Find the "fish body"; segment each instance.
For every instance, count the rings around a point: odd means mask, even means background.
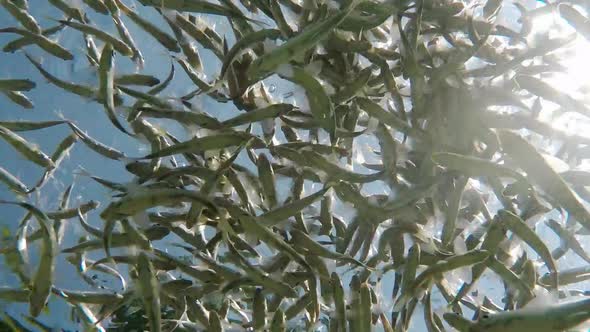
[[[590,318],[590,299],[584,299],[584,300],[562,304],[552,305],[541,308],[525,308],[517,310],[501,312],[493,314],[483,314],[477,321],[469,321],[453,314],[448,313],[443,316],[449,323],[458,329],[463,332],[553,332],[566,331],[576,327]]]

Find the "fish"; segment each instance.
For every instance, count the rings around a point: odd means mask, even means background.
[[[588,263],[590,263],[590,258],[579,241],[576,239],[575,235],[561,225],[554,219],[549,219],[544,223],[561,238],[562,244],[569,248],[581,258]]]
[[[161,30],[158,26],[147,20],[127,6],[120,0],[115,0],[117,5],[126,16],[130,18],[133,22],[154,38],[167,49],[172,52],[180,52],[181,50],[179,46],[177,41],[165,32]]]
[[[17,91],[29,91],[35,88],[36,87],[36,83],[35,82],[28,79],[0,79],[0,90]]]
[[[86,34],[94,36],[99,39],[112,46],[114,50],[124,56],[131,57],[133,56],[133,50],[124,42],[118,38],[97,27],[87,24],[72,21],[58,20],[58,22],[62,24]]]
[[[0,33],[15,33],[27,38],[44,50],[44,51],[66,61],[74,59],[74,55],[68,50],[59,44],[53,41],[42,34],[34,33],[27,30],[12,27],[0,29]]]
[[[274,40],[278,39],[281,35],[279,30],[273,29],[261,29],[263,30],[256,31],[244,36],[239,40],[227,51],[222,64],[220,72],[219,79],[223,79],[224,78],[229,67],[233,61],[238,55],[242,51],[250,47],[256,43],[262,42],[267,39]]]
[[[116,28],[123,42],[127,44],[131,49],[133,53],[131,58],[136,64],[142,70],[145,64],[145,60],[143,55],[137,46],[134,40],[126,26],[123,22],[118,14],[118,7],[114,3],[115,11],[111,10],[113,13],[112,18]],[[148,86],[152,86],[157,84],[154,79],[149,79],[145,82]],[[121,84],[120,77],[119,80],[115,80],[115,84]],[[133,78],[132,82],[137,82],[137,78]],[[135,76],[136,75],[131,75],[130,78]],[[140,76],[146,76],[145,74]]]
[[[477,321],[472,321],[464,318],[453,313],[447,313],[443,314],[443,318],[452,326],[458,330],[464,332],[486,331],[487,332],[502,331],[506,332],[517,331],[528,331],[551,332],[563,331],[571,329],[581,324],[590,318],[590,314],[588,309],[590,305],[590,299],[556,304],[550,303],[538,308],[525,308],[490,314],[484,313]]]
[[[30,38],[23,36],[5,44],[2,49],[4,52],[8,52],[13,53],[21,48],[31,44],[34,44],[34,40]],[[57,25],[52,27],[45,29],[40,33],[46,37],[52,35],[62,30],[64,25]],[[55,0],[49,0],[50,2]]]
[[[553,286],[557,289],[558,284],[557,273],[558,272],[556,264],[549,249],[540,237],[532,230],[528,226],[520,217],[506,210],[498,210],[498,216],[507,229],[511,231],[519,237],[533,249],[538,253],[554,276]]]
[[[86,12],[85,14],[80,8],[72,7],[67,1],[63,0],[47,0],[51,5],[64,13],[68,18],[72,18],[84,24],[87,20]],[[64,27],[64,25],[59,25],[60,29]]]
[[[26,196],[31,190],[21,181],[4,168],[0,166],[0,181],[6,185],[12,190],[16,193],[22,195]]]
[[[337,13],[323,20],[316,22],[308,27],[303,31],[288,40],[288,41],[254,61],[247,71],[247,75],[250,82],[253,83],[267,76],[278,68],[281,64],[285,64],[299,56],[324,39],[329,36],[330,32],[340,24],[352,11],[359,1],[350,1],[348,6]]]
[[[533,183],[538,185],[547,193],[559,204],[575,217],[578,222],[587,229],[590,229],[590,214],[573,193],[560,175],[555,172],[547,162],[532,145],[519,135],[507,130],[498,130],[498,136],[502,145],[502,149],[521,167],[527,172],[527,176]]]
[[[55,168],[55,165],[51,158],[42,151],[34,144],[29,142],[25,139],[19,135],[7,128],[0,126],[0,137],[4,139],[8,143],[18,152],[24,157],[29,160],[40,166],[47,168]]]
[[[50,296],[54,278],[55,263],[57,254],[57,237],[53,227],[51,226],[48,216],[36,207],[28,203],[0,200],[0,204],[18,205],[27,210],[36,218],[42,230],[42,243],[38,267],[31,281],[29,299],[29,312],[31,316],[38,317],[45,306]]]
[[[99,81],[98,98],[103,104],[108,117],[113,125],[122,132],[130,136],[133,136],[122,125],[119,121],[115,110],[114,91],[114,53],[113,48],[109,42],[106,42],[101,53],[98,67]]]
[[[0,4],[17,20],[18,20],[21,25],[31,32],[35,34],[41,34],[41,29],[35,18],[25,9],[22,8],[12,2],[8,0],[0,0]]]
[[[157,332],[162,330],[162,323],[159,290],[159,285],[153,265],[145,252],[140,252],[137,259],[137,263],[136,267],[138,275],[138,289],[143,302],[145,311],[147,315],[150,331]]]

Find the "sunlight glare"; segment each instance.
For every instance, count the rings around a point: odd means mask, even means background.
[[[565,68],[565,72],[557,72],[546,77],[539,77],[559,91],[585,103],[590,105],[590,82],[587,78],[590,73],[590,42],[578,33],[576,38],[566,49],[554,54],[558,59],[558,63]],[[553,112],[558,109],[553,103],[543,102],[543,114],[551,114],[547,118],[558,117],[551,119],[551,123],[554,128],[575,135],[590,137],[590,118],[579,113],[584,110],[563,109]],[[551,38],[563,38],[577,31],[560,17],[559,13],[555,11],[535,18],[529,40],[533,45],[539,36],[548,34]]]

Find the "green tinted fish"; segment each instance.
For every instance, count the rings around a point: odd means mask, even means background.
[[[217,311],[213,310],[211,310],[209,316],[209,327],[208,331],[215,332],[223,332],[222,323],[221,319]]]
[[[85,218],[83,213],[80,211],[78,211],[78,220],[79,220],[82,227],[86,232],[96,237],[101,238],[104,236],[103,232],[100,230],[89,225]]]
[[[308,73],[303,69],[298,67],[292,67],[292,73],[284,78],[291,80],[297,84],[302,86],[305,90],[311,113],[313,116],[331,136],[333,140],[335,133],[336,127],[334,111],[334,106],[321,83],[313,76]]]
[[[262,121],[266,119],[272,119],[278,117],[283,114],[287,113],[293,109],[293,105],[289,104],[274,104],[269,106],[246,112],[230,119],[221,122],[221,126],[233,127],[252,123]]]
[[[127,247],[131,245],[139,245],[142,243],[132,243],[130,237],[125,233],[113,233],[112,231],[106,230],[108,232],[103,232],[103,239],[99,240],[90,240],[79,243],[71,247],[66,248],[61,251],[64,253],[82,253],[86,251],[98,250],[104,248],[105,248],[106,237],[110,234],[108,249],[112,248]],[[168,235],[169,231],[166,227],[159,226],[147,228],[144,232],[148,240],[153,241],[160,240]],[[106,258],[107,261],[111,262],[112,256]],[[118,260],[121,262],[125,262],[129,260]]]
[[[233,152],[232,156],[222,162],[217,168],[214,175],[211,177],[206,179],[204,184],[200,187],[200,194],[207,196],[211,195],[213,191],[217,185],[219,181],[223,180],[224,175],[230,168],[232,166],[242,150],[242,149],[250,144],[251,140],[247,140],[249,141],[244,142]],[[191,228],[199,221],[202,211],[203,206],[198,202],[193,202],[187,216],[187,226]],[[222,224],[218,224],[221,226]]]
[[[443,226],[441,237],[442,244],[445,249],[451,246],[455,238],[456,223],[459,213],[461,203],[461,199],[466,186],[469,179],[467,176],[464,176],[459,178],[454,181],[454,188],[451,189],[448,200],[447,207],[445,211],[445,220]]]
[[[267,204],[268,208],[270,209],[274,208],[278,204],[277,199],[277,192],[275,182],[276,182],[274,172],[270,162],[266,156],[266,155],[262,153],[258,156],[257,163],[258,172],[262,189],[263,196],[268,203]]]
[[[0,136],[24,157],[29,160],[40,166],[47,168],[54,168],[55,166],[52,160],[35,145],[25,140],[25,139],[14,132],[4,127],[0,126]]]
[[[33,33],[27,30],[20,29],[16,28],[4,28],[0,29],[0,33],[15,33],[27,38],[34,42],[34,43],[47,52],[55,56],[64,60],[71,60],[74,58],[73,54],[63,47],[45,36],[41,34]]]
[[[590,300],[587,299],[566,303],[555,304],[551,303],[538,308],[527,308],[490,314],[485,314],[475,321],[471,321],[451,313],[445,313],[443,316],[447,322],[454,322],[450,325],[456,326],[462,331],[510,332],[523,331],[555,332],[569,330],[576,327],[590,318]]]
[[[36,87],[36,83],[30,80],[26,79],[0,79],[0,90],[17,91],[29,91],[34,88]],[[3,0],[6,1],[8,0]]]
[[[0,166],[0,181],[7,185],[7,186],[15,192],[21,195],[27,195],[29,191],[28,187],[17,178],[5,169]]]
[[[100,142],[95,140],[89,136],[74,124],[70,122],[67,123],[71,128],[74,133],[80,138],[85,145],[94,151],[107,158],[115,160],[123,160],[128,159],[123,153],[111,147],[105,145]]]
[[[340,180],[355,183],[367,183],[383,178],[383,172],[381,172],[370,174],[361,174],[352,172],[332,163],[320,154],[315,152],[302,149],[300,152],[303,158],[311,165],[327,173],[329,177]]]
[[[339,277],[337,273],[332,272],[331,277],[331,282],[334,301],[335,307],[335,317],[333,323],[331,319],[330,325],[336,323],[338,329],[337,331],[346,331],[346,303],[344,291],[343,286]]]
[[[161,318],[161,312],[159,290],[159,285],[153,265],[147,255],[142,251],[138,256],[136,268],[138,273],[138,286],[144,305],[144,309],[148,318],[148,323],[151,331],[154,332],[161,331],[161,327],[162,323]]]
[[[238,55],[242,51],[250,47],[251,47],[257,43],[262,42],[268,39],[275,40],[281,36],[280,31],[275,29],[263,29],[244,36],[233,45],[232,48],[227,51],[223,61],[220,73],[220,78],[223,79],[229,67],[233,61]]]
[[[534,297],[533,289],[529,288],[527,283],[526,283],[516,274],[509,268],[495,258],[491,256],[486,262],[487,266],[493,271],[508,285],[512,288],[518,291],[521,296],[525,296],[530,298]]]
[[[142,232],[137,229],[128,219],[121,219],[120,223],[123,229],[129,240],[137,244],[138,247],[145,250],[150,250],[152,247],[150,242],[146,235]]]
[[[502,144],[502,149],[527,173],[527,177],[532,182],[536,184],[555,201],[564,208],[581,224],[586,228],[590,230],[590,214],[572,192],[571,190],[561,177],[555,172],[535,147],[534,147],[523,138],[517,134],[503,130],[498,130],[498,135]]]
[[[222,206],[227,209],[231,216],[238,219],[243,227],[245,232],[256,237],[279,250],[283,251],[309,271],[312,271],[311,267],[304,258],[280,237],[268,228],[258,223],[256,219],[242,210],[234,206],[228,205]]]
[[[129,57],[133,56],[133,50],[124,42],[118,38],[97,27],[87,24],[70,21],[59,20],[59,22],[67,26],[77,30],[83,33],[94,36],[99,39],[106,43],[111,44],[114,49],[122,55]]]
[[[204,308],[200,301],[194,298],[187,296],[187,315],[190,320],[202,324],[204,328],[208,328],[209,313],[207,309]]]
[[[55,259],[57,255],[57,240],[55,232],[46,214],[37,208],[30,204],[21,202],[0,201],[0,203],[5,204],[19,205],[33,214],[41,227],[42,231],[42,243],[38,267],[31,282],[29,302],[29,312],[31,316],[36,317],[40,315],[47,302],[50,295],[53,282],[55,263]]]
[[[125,74],[123,75],[119,75],[114,78],[115,84],[126,85],[135,85],[152,87],[160,83],[160,80],[154,76],[142,74]]]
[[[125,43],[130,47],[133,53],[132,59],[140,69],[143,69],[145,61],[143,55],[137,46],[133,38],[125,25],[118,14],[112,15],[113,21],[122,40]],[[116,77],[115,84],[123,84],[118,82]],[[153,80],[146,82],[148,83],[152,83],[155,81]],[[118,9],[115,3],[114,7]],[[155,83],[149,86],[159,84]]]
[[[57,121],[0,121],[0,126],[8,129],[14,132],[25,131],[32,131],[51,127],[62,124],[67,123],[67,121],[61,120]]]
[[[116,87],[127,95],[131,96],[140,100],[151,104],[155,106],[167,109],[172,109],[174,108],[173,104],[166,100],[166,99],[155,96],[156,93],[152,92],[153,93],[146,93],[136,90],[131,89],[124,86],[120,85]]]
[[[495,253],[498,249],[501,243],[506,237],[507,230],[499,219],[494,219],[486,230],[484,242],[481,245],[481,249],[487,250],[491,253]],[[470,290],[486,269],[486,262],[474,264],[471,270],[472,272],[472,278],[471,282],[463,284],[459,290],[452,303],[458,303]]]
[[[103,0],[103,1],[105,5],[109,10],[112,15],[113,16],[117,16],[119,13],[119,8],[117,2],[114,0]]]
[[[99,78],[98,98],[103,104],[108,117],[112,124],[118,129],[124,133],[132,136],[122,125],[119,121],[115,110],[114,97],[114,52],[110,43],[106,42],[106,43],[101,53],[98,70]]]
[[[104,3],[102,0],[82,0],[83,2],[91,8],[98,13],[105,15],[109,15],[109,9]]]
[[[183,100],[188,100],[192,98],[197,95],[204,93],[221,102],[223,101],[227,101],[227,98],[221,96],[221,94],[214,90],[217,90],[215,86],[208,82],[202,77],[201,72],[198,72],[196,68],[193,68],[189,62],[185,59],[181,58],[175,58],[190,79],[195,84],[197,88],[194,92],[182,97]]]
[[[203,0],[169,0],[164,3],[160,3],[158,0],[139,0],[145,6],[161,6],[168,9],[176,10],[180,12],[187,12],[208,14],[226,16],[230,18],[238,18],[256,22],[238,11],[231,10],[230,8]]]
[[[247,71],[248,80],[253,83],[267,76],[277,69],[281,64],[285,64],[302,55],[310,49],[315,46],[328,36],[350,13],[358,1],[352,1],[348,6],[337,13],[307,26],[304,30],[281,45],[254,61]]]
[[[411,284],[407,293],[402,295],[396,302],[394,308],[400,308],[408,302],[414,294],[429,283],[433,278],[442,273],[450,271],[465,266],[469,266],[481,262],[489,257],[490,253],[485,250],[473,250],[465,253],[466,254],[452,256],[435,264],[430,266],[416,277],[416,278]]]
[[[501,221],[506,227],[507,229],[511,231],[529,245],[532,249],[536,251],[543,260],[551,272],[554,273],[555,279],[553,285],[556,289],[558,285],[557,274],[558,271],[550,251],[543,240],[521,219],[516,215],[506,210],[499,210],[498,215]]]
[[[425,295],[424,302],[424,318],[427,328],[428,332],[441,332],[444,330],[438,327],[443,325],[441,324],[442,325],[437,324],[437,320],[434,320],[436,316],[440,322],[440,318],[432,311],[432,306],[431,295],[432,294],[428,293]]]
[[[235,261],[254,282],[261,285],[282,297],[291,298],[297,297],[297,293],[287,284],[282,281],[276,280],[259,268],[249,263],[247,259],[236,249],[231,240],[226,240],[227,246],[232,254],[230,259]]]
[[[253,299],[252,312],[252,327],[256,330],[262,329],[266,326],[267,306],[266,300],[265,296],[262,291],[262,288],[256,288]]]
[[[402,279],[401,290],[402,294],[403,294],[411,290],[410,287],[415,279],[416,277],[417,268],[419,267],[421,251],[420,246],[417,242],[411,247],[409,248],[404,267],[402,275]]]
[[[23,302],[25,303],[29,301],[30,291],[31,290],[26,289],[14,288],[4,287],[0,287],[0,299],[7,301],[16,302]]]
[[[25,46],[29,45],[34,44],[34,41],[29,38],[25,37],[20,37],[10,42],[6,43],[2,49],[4,52],[8,52],[12,53],[20,49]],[[64,25],[58,25],[46,29],[41,32],[41,34],[47,37],[52,35],[62,30]]]
[[[292,242],[297,246],[307,250],[310,254],[351,263],[361,267],[368,268],[365,264],[349,256],[335,252],[331,251],[315,241],[308,235],[296,229],[294,229],[290,232],[292,237]]]
[[[63,89],[74,93],[87,98],[93,98],[95,94],[93,89],[89,87],[78,85],[61,80],[56,77],[52,75],[43,68],[39,62],[35,60],[29,55],[26,52],[25,55],[27,58],[39,71],[48,81]]]
[[[164,13],[162,15],[164,19],[167,23],[173,32],[179,46],[186,59],[190,66],[199,70],[203,70],[203,66],[200,54],[198,49],[195,45],[175,22],[175,19]]]
[[[279,307],[274,313],[271,321],[270,328],[270,332],[282,332],[286,331],[286,327],[285,314]]]
[[[72,7],[67,1],[63,0],[48,0],[48,2],[56,8],[63,12],[67,17],[72,18],[82,23],[86,22],[86,15],[80,8]],[[62,24],[60,29],[64,27]]]
[[[147,155],[141,159],[148,159],[169,156],[186,152],[196,153],[204,151],[221,149],[239,145],[251,138],[257,139],[255,137],[243,132],[228,132],[201,137],[197,137],[187,141],[179,143]]]
[[[20,7],[15,4],[11,1],[7,0],[0,0],[0,4],[24,27],[31,32],[37,34],[41,34],[41,30],[37,22],[34,17],[27,12],[27,10]]]
[[[268,226],[272,226],[299,213],[301,211],[315,202],[324,196],[329,189],[329,187],[325,188],[305,197],[295,200],[269,211],[263,214],[259,217],[262,224]]]
[[[144,18],[139,14],[128,7],[120,0],[115,0],[118,6],[124,14],[143,30],[153,37],[162,45],[167,49],[172,52],[180,52],[181,50],[178,45],[177,41],[173,38],[167,33],[163,31],[154,24],[148,20]],[[166,5],[167,3],[162,5]]]
[[[177,296],[182,294],[182,292],[193,285],[193,281],[186,279],[174,279],[161,284],[162,293],[163,292],[169,294],[173,296]]]
[[[223,49],[220,43],[217,39],[210,36],[204,31],[205,27],[201,26],[198,26],[186,18],[180,13],[176,13],[175,19],[176,19],[174,23],[191,37],[197,41],[205,48],[211,51],[220,59],[225,59]]]
[[[507,167],[502,166],[487,160],[475,157],[446,152],[439,152],[432,154],[432,160],[439,165],[447,168],[464,172],[470,175],[479,176],[496,176],[513,178],[518,181],[522,181],[524,183],[528,183],[525,177],[519,173]]]
[[[386,111],[378,104],[367,98],[357,97],[355,100],[358,104],[361,109],[366,112],[369,116],[373,117],[386,124],[404,133],[411,137],[420,139],[424,137],[424,133],[420,130],[412,127],[403,120],[398,118],[395,114]]]
[[[54,288],[53,292],[58,295],[63,297],[66,301],[74,303],[101,304],[106,304],[110,302],[123,300],[123,296],[119,294],[108,293],[104,292],[80,291],[76,291]]]
[[[536,268],[532,260],[528,259],[523,265],[522,270],[520,274],[520,278],[529,289],[534,290],[536,286],[538,277],[537,273]],[[522,308],[533,299],[532,294],[525,293],[523,294],[519,294],[518,304],[518,308]]]
[[[347,84],[341,89],[331,97],[332,102],[337,105],[337,104],[341,104],[349,101],[358,95],[362,95],[363,91],[371,78],[373,69],[372,67],[368,67],[361,70],[358,75],[355,79],[351,84]]]
[[[179,111],[171,109],[148,107],[139,107],[138,110],[143,117],[171,119],[177,121],[184,125],[195,125],[207,129],[220,129],[226,125],[220,122],[216,119],[202,112],[197,112]]]
[[[22,93],[18,91],[12,91],[2,90],[4,91],[0,91],[0,92],[13,102],[18,105],[22,107],[27,109],[31,109],[34,108],[34,105],[30,99]]]
[[[85,42],[86,52],[85,56],[91,66],[95,67],[99,67],[100,57],[100,52],[97,47],[92,36],[87,34],[83,34],[83,37]]]
[[[72,133],[65,138],[60,142],[51,156],[51,160],[52,160],[55,166],[54,168],[47,168],[40,179],[35,185],[32,190],[36,190],[42,187],[45,182],[50,179],[54,172],[58,169],[60,164],[66,156],[68,156],[71,149],[77,141],[78,137],[77,135]]]
[[[207,198],[197,192],[183,189],[143,189],[134,194],[128,194],[119,200],[111,203],[107,207],[101,214],[101,217],[106,220],[113,219],[117,219],[126,216],[132,216],[139,212],[155,206],[160,206],[170,204],[176,204],[183,201],[189,202],[193,201],[197,201],[203,204],[207,207],[215,211],[217,210],[216,206]]]

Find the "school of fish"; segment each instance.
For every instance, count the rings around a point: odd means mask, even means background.
[[[47,325],[48,302],[64,301],[80,331],[134,330],[124,318],[138,311],[143,322],[140,331],[418,331],[416,320],[429,332],[571,331],[590,321],[590,292],[574,286],[590,279],[590,256],[584,247],[590,232],[590,172],[581,165],[590,151],[589,136],[556,129],[543,113],[542,102],[557,105],[553,119],[568,111],[588,117],[590,110],[586,102],[543,81],[545,76],[564,70],[559,61],[560,52],[578,39],[590,39],[589,1],[554,1],[529,10],[515,1],[395,0],[46,0],[61,16],[46,21],[29,13],[37,0],[0,0],[0,9],[13,19],[0,24],[0,34],[14,37],[2,46],[2,52],[18,54],[47,84],[105,110],[90,116],[143,147],[134,156],[93,137],[79,123],[62,115],[46,121],[19,120],[19,112],[39,108],[28,94],[42,82],[0,74],[0,96],[12,105],[10,120],[0,117],[0,140],[13,154],[4,158],[21,158],[41,169],[40,179],[22,179],[0,161],[0,189],[13,199],[0,199],[0,210],[22,208],[23,219],[8,221],[17,231],[2,231],[0,271],[17,277],[21,285],[0,285],[0,330],[55,331],[63,327]],[[91,200],[70,204],[74,182],[56,199],[59,209],[47,210],[34,197],[53,180],[74,147],[121,165],[130,181],[120,182],[87,172],[81,159],[75,174],[111,194],[103,201]],[[81,52],[67,48],[57,37],[66,31],[84,39],[83,60],[96,75],[96,85],[74,82],[53,73],[45,60],[72,62]],[[146,74],[145,41],[131,34],[132,29],[142,29],[163,51],[172,64],[166,78]],[[572,32],[559,38],[549,32],[531,35],[537,15],[556,15]],[[68,133],[52,151],[44,151],[27,134],[59,127]],[[72,266],[84,288],[66,287],[56,279],[56,266],[61,259]],[[498,23],[499,13],[508,6],[520,10],[520,31]],[[164,90],[181,76],[192,84],[187,95],[169,96]],[[292,86],[299,99],[273,93],[269,79]],[[217,105],[234,105],[234,115],[224,119],[214,107],[200,107],[203,98]],[[204,16],[228,22],[230,29],[222,34],[202,20]],[[219,61],[215,76],[205,75],[204,52]],[[26,304],[29,311],[19,316],[5,310],[12,303]],[[557,247],[539,236],[541,226],[559,239]],[[66,238],[74,227],[85,234],[73,245]],[[561,264],[570,254],[581,262],[577,268]],[[97,15],[112,22],[108,30],[92,21]],[[494,278],[504,287],[492,294],[487,283]],[[173,122],[187,134],[179,137],[166,127]],[[135,72],[118,70],[124,60],[134,64]],[[105,275],[114,280],[110,286],[98,285]],[[157,13],[159,22],[146,18],[144,12]]]

